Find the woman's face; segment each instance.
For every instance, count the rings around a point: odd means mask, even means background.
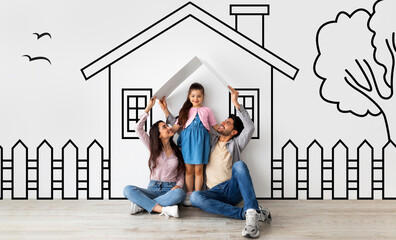
[[[170,130],[172,129],[163,122],[160,122],[159,125],[159,138],[162,139],[166,139],[171,137],[175,134]]]
[[[204,97],[201,90],[192,90],[189,95],[189,99],[193,106],[194,107],[202,107],[202,105]]]

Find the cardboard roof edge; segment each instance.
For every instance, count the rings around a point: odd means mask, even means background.
[[[177,87],[202,66],[206,67],[222,84],[225,88],[229,90],[228,88],[228,84],[224,79],[209,63],[202,59],[196,56],[195,56],[187,63],[167,81],[153,96],[157,96],[157,99],[161,99],[165,96],[166,97],[170,96],[171,94]]]

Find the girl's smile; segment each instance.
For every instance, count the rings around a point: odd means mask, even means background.
[[[202,105],[203,99],[204,97],[201,91],[199,90],[192,90],[189,96],[189,99],[193,106],[194,107],[201,107]]]

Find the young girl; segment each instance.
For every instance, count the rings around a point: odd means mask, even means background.
[[[202,106],[204,98],[204,87],[198,83],[193,83],[189,89],[187,98],[179,113],[179,117],[172,129],[173,132],[177,132],[181,127],[183,130],[178,139],[178,144],[181,148],[186,167],[185,183],[187,190],[187,195],[183,205],[187,206],[191,206],[190,196],[195,186],[195,190],[197,191],[201,190],[203,183],[203,168],[208,162],[210,151],[210,138],[209,131],[212,126],[216,131],[219,125],[218,125],[211,109],[207,107]],[[160,102],[162,108],[167,116],[170,114],[167,108],[163,106],[164,100]],[[195,174],[195,182],[194,179],[194,172]]]

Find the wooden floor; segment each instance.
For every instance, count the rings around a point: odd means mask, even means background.
[[[157,214],[150,214],[146,213],[132,216],[128,214],[129,204],[126,200],[117,201],[113,200],[95,201],[88,200],[70,201],[53,200],[48,201],[24,200],[0,200],[0,239],[49,239],[53,240],[58,239],[243,239],[240,233],[246,221],[232,219],[206,213],[194,208],[180,208],[181,217],[177,219],[173,218],[167,220]],[[260,223],[260,239],[336,239],[340,240],[349,239],[396,239],[396,201],[382,201],[378,200],[362,201],[351,200],[347,201],[309,201],[305,200],[295,201],[283,200],[277,201],[273,200],[269,201],[259,200],[260,205],[267,206],[271,211],[273,219],[272,225]]]

